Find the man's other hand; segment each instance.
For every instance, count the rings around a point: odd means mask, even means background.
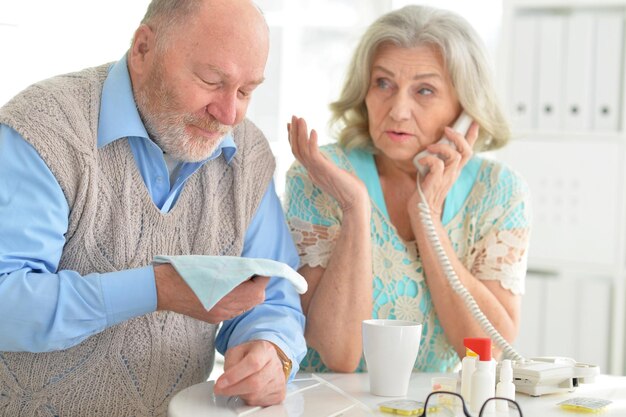
[[[212,309],[207,311],[195,294],[173,267],[169,264],[162,264],[154,267],[157,292],[157,310],[169,310],[211,323],[217,324],[225,320],[231,319],[244,313],[265,300],[265,289],[270,277],[255,276],[240,284],[218,301]]]
[[[277,404],[283,401],[286,395],[286,379],[282,364],[274,347],[270,342],[262,340],[254,340],[234,347],[228,350],[225,355],[224,372],[217,380],[214,386],[214,393],[223,396],[239,396],[250,406],[268,406]]]

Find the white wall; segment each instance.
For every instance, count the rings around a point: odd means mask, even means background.
[[[95,1],[73,0],[0,0],[0,52],[2,59],[0,66],[0,105],[27,86],[36,81],[61,73],[65,73],[119,59],[128,48],[134,31],[142,18],[149,0],[117,0]]]

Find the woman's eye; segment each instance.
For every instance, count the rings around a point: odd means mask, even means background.
[[[432,89],[425,87],[423,87],[418,89],[418,94],[421,95],[430,95],[434,93]]]
[[[391,83],[386,79],[382,78],[379,78],[375,80],[375,82],[377,87],[382,89],[386,89],[391,87]]]

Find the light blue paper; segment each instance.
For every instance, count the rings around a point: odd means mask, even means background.
[[[254,275],[283,278],[289,280],[300,294],[306,293],[308,287],[307,282],[300,274],[284,263],[268,259],[225,256],[188,255],[170,256],[158,255],[153,260],[154,264],[168,263],[172,265],[193,291],[202,303],[206,310],[210,310],[218,301],[240,284]]]

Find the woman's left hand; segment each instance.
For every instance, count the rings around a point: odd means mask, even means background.
[[[473,147],[478,137],[479,125],[473,121],[465,136],[461,133],[455,131],[450,127],[445,127],[445,135],[454,145],[437,142],[428,146],[427,150],[433,155],[426,156],[419,161],[430,169],[425,177],[418,176],[423,195],[433,214],[440,218],[446,196],[458,178],[463,168],[473,155]],[[417,190],[408,201],[408,208],[411,218],[417,215],[417,205],[421,199]]]

